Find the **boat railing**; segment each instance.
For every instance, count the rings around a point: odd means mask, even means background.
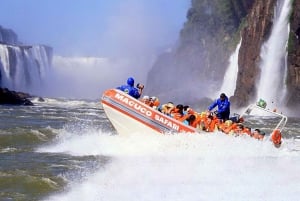
[[[277,129],[280,131],[284,128],[286,124],[288,119],[287,116],[286,116],[281,113],[280,113],[273,111],[270,110],[262,107],[255,104],[252,104],[248,106],[243,113],[241,113],[240,117],[243,117],[247,115],[250,115],[253,110],[255,109],[266,112],[267,113],[268,113],[281,118],[279,122],[274,129],[274,130]]]

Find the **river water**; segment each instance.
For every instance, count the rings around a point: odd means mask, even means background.
[[[34,101],[35,106],[0,106],[0,200],[18,200],[73,201],[78,200],[95,201],[195,201],[222,200],[226,201],[239,200],[298,201],[300,194],[300,118],[290,118],[283,133],[284,142],[281,148],[277,149],[268,140],[266,136],[264,141],[259,141],[246,137],[234,137],[225,135],[221,133],[207,134],[195,134],[145,135],[142,131],[126,137],[117,135],[102,109],[101,104],[97,101],[93,101],[58,99],[45,99],[45,102]],[[266,129],[270,129],[274,119],[262,119],[251,119]]]

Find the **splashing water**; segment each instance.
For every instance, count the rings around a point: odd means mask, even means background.
[[[290,185],[297,185],[300,178],[297,173],[297,165],[300,161],[295,159],[299,153],[292,153],[286,149],[277,150],[267,141],[262,142],[247,138],[235,138],[221,133],[197,135],[178,134],[170,135],[146,135],[141,132],[128,136],[110,135],[93,132],[85,136],[74,136],[66,140],[62,138],[61,142],[53,146],[43,148],[42,151],[53,152],[65,152],[75,155],[86,155],[95,154],[111,156],[110,162],[96,172],[89,175],[82,181],[71,181],[71,189],[67,192],[52,196],[46,200],[52,201],[57,200],[63,201],[76,200],[128,200],[132,201],[149,200],[175,201],[186,200],[280,200],[282,196],[290,200],[297,200],[297,195],[298,190]],[[278,182],[291,184],[278,186]],[[289,172],[285,171],[288,166]],[[294,175],[293,178],[287,175]]]

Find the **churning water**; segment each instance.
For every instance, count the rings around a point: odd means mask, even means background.
[[[228,136],[222,133],[202,134],[145,135],[142,131],[126,137],[117,135],[98,102],[80,100],[46,99],[45,102],[35,102],[35,106],[29,107],[0,106],[0,200],[34,200],[57,201],[93,200],[106,201],[122,200],[127,201],[151,201],[214,200],[262,200],[275,201],[284,200],[295,201],[299,200],[300,190],[300,178],[299,174],[300,160],[300,133],[299,118],[290,118],[284,132],[284,144],[280,149],[274,148],[267,138],[263,142],[248,138]],[[267,129],[274,119],[255,120]]]

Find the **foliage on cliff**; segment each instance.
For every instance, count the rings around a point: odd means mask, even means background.
[[[242,20],[246,16],[248,9],[252,6],[253,1],[245,0],[192,0],[192,6],[189,10],[187,14],[187,20],[181,33],[181,39],[183,43],[190,41],[194,39],[198,40],[202,38],[219,38],[227,35],[232,36],[240,25]]]
[[[179,43],[177,49],[162,54],[157,60],[148,75],[147,85],[149,93],[158,94],[163,91],[165,96],[173,96],[179,93],[186,98],[192,93],[199,93],[199,88],[204,88],[208,91],[214,91],[220,87],[228,62],[228,58],[233,51],[240,38],[238,33],[239,27],[251,7],[254,0],[191,0],[191,7],[187,13],[187,19],[180,33]],[[189,92],[185,91],[189,87]],[[166,73],[170,76],[165,77]]]

